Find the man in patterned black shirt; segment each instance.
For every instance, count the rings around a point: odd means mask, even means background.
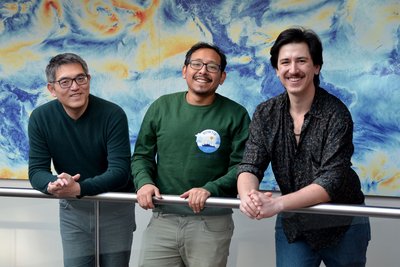
[[[322,260],[326,266],[365,266],[367,248],[370,238],[370,228],[368,218],[358,217],[290,213],[285,211],[322,203],[364,204],[364,198],[358,176],[351,167],[351,158],[354,149],[352,141],[353,131],[353,123],[349,110],[339,99],[319,87],[319,75],[323,62],[321,41],[313,31],[300,28],[290,28],[280,34],[271,49],[271,63],[286,91],[282,94],[259,104],[254,114],[243,159],[238,169],[238,189],[241,200],[240,210],[251,218],[260,219],[274,216],[278,214],[276,224],[276,256],[277,266],[293,266],[300,267],[319,266]],[[269,162],[283,196],[274,197],[271,192],[264,193],[257,190]]]

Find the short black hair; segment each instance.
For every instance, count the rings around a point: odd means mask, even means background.
[[[89,70],[88,69],[87,63],[79,56],[73,53],[62,53],[64,54],[59,54],[50,59],[50,60],[46,68],[46,77],[48,82],[51,83],[55,81],[56,77],[56,72],[59,67],[66,64],[72,64],[76,63],[81,65],[83,70],[86,75],[88,75]]]
[[[214,50],[220,57],[221,61],[220,65],[221,71],[222,73],[225,69],[227,64],[227,61],[226,56],[220,48],[215,45],[204,42],[198,42],[189,49],[186,54],[185,59],[184,65],[187,66],[189,65],[191,58],[192,54],[196,51],[200,49],[206,48]]]
[[[319,65],[321,70],[323,63],[323,50],[321,41],[317,34],[313,30],[300,27],[294,27],[285,30],[279,34],[270,51],[270,61],[273,68],[277,69],[278,59],[280,48],[284,45],[291,43],[306,43],[309,49],[310,54],[314,65]],[[314,84],[316,87],[319,86],[319,73],[314,76]]]

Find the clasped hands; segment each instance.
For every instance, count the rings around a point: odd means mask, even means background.
[[[57,176],[57,180],[49,183],[47,189],[48,193],[49,193],[59,198],[71,197],[75,197],[79,195],[80,195],[80,186],[78,182],[76,182],[80,179],[80,174],[77,174],[73,176],[64,172],[58,175]]]
[[[261,192],[253,189],[245,195],[241,197],[240,210],[250,218],[259,220],[263,218],[268,218],[273,216],[277,214],[282,211],[282,205],[280,202],[280,198],[276,198],[272,197],[272,192]]]

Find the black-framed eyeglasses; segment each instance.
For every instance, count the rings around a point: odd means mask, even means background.
[[[74,81],[75,81],[77,85],[84,85],[88,83],[88,75],[78,75],[77,77],[73,78],[63,78],[57,81],[52,82],[55,83],[59,83],[60,87],[63,89],[69,89],[72,85]]]
[[[220,65],[219,65],[215,63],[204,63],[201,61],[197,60],[193,60],[189,62],[190,67],[195,70],[199,70],[203,68],[204,64],[206,66],[206,70],[211,73],[215,73],[220,71],[221,68]]]

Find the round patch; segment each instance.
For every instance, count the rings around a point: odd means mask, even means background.
[[[221,140],[219,135],[216,131],[209,129],[207,129],[195,135],[196,137],[196,141],[198,148],[202,151],[206,153],[211,153],[215,152],[219,148]]]

